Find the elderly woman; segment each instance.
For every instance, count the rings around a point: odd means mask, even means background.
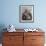
[[[24,13],[22,15],[22,20],[32,20],[32,14],[28,11],[30,10],[25,9]]]

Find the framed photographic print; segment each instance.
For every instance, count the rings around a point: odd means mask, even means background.
[[[34,5],[20,5],[19,8],[19,21],[22,22],[26,23],[33,22],[34,22]]]

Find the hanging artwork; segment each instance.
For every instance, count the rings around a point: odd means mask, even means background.
[[[34,5],[20,5],[19,8],[19,21],[22,22],[26,23],[30,22],[34,22]]]

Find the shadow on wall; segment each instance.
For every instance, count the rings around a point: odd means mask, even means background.
[[[2,43],[2,40],[3,32],[7,31],[5,29],[4,31],[5,25],[4,24],[0,24],[0,43]]]

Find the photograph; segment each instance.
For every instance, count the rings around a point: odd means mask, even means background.
[[[34,5],[20,5],[19,8],[19,21],[22,22],[26,23],[27,21],[27,23],[30,22],[34,22]]]

